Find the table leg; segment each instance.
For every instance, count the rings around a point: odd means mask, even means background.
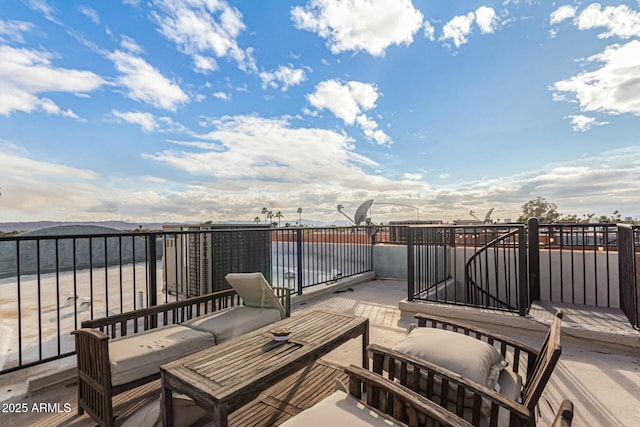
[[[170,388],[163,386],[162,389],[161,399],[162,419],[162,425],[165,427],[173,427],[173,422],[174,418],[173,413],[173,398],[172,391]]]
[[[214,404],[213,411],[213,425],[216,427],[228,427],[228,413],[226,404]]]
[[[364,370],[369,368],[369,362],[367,348],[369,344],[369,324],[368,319],[364,326],[364,331],[362,335],[362,360]]]

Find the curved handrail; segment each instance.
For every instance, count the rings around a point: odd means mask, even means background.
[[[494,306],[497,308],[504,308],[510,310],[516,310],[517,308],[506,302],[492,295],[476,283],[476,281],[472,279],[474,269],[472,269],[472,265],[476,266],[476,259],[481,260],[480,256],[490,248],[495,246],[499,243],[518,234],[519,229],[515,229],[498,237],[485,244],[485,245],[474,253],[465,264],[465,280],[467,288],[467,300],[472,299],[472,295],[479,293],[488,300],[485,306]],[[489,304],[489,302],[493,302],[493,304]]]

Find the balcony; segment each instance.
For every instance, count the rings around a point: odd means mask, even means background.
[[[179,231],[131,236],[127,234],[31,237],[4,239],[0,248],[5,276],[0,283],[3,289],[0,305],[4,348],[0,379],[0,400],[4,403],[46,403],[75,406],[75,386],[68,386],[64,367],[74,366],[73,343],[68,334],[83,320],[185,297],[215,289],[213,269],[235,270],[260,267],[275,285],[287,285],[296,290],[292,315],[315,307],[370,317],[372,342],[390,347],[403,338],[415,312],[428,312],[464,320],[539,347],[544,324],[557,306],[565,310],[562,356],[539,405],[539,425],[549,425],[555,410],[564,397],[574,401],[576,425],[633,425],[638,416],[640,336],[622,305],[630,305],[622,280],[635,277],[636,230],[631,228],[632,268],[627,257],[621,261],[623,240],[617,227],[567,228],[539,226],[538,270],[532,270],[531,253],[525,253],[526,267],[523,273],[521,242],[533,240],[521,225],[513,230],[495,227],[436,227],[407,227],[392,233],[382,228],[375,236],[368,228],[292,229],[201,231]],[[9,425],[48,425],[56,414],[30,411],[23,414],[11,413]],[[354,341],[329,354],[328,359],[342,365],[359,363],[360,350]],[[29,245],[39,261],[29,267]],[[42,258],[45,253],[53,254],[53,264]],[[17,274],[7,274],[9,264]],[[17,254],[10,265],[10,252]]]

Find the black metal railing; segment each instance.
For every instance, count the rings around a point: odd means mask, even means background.
[[[618,228],[616,224],[538,224],[533,217],[529,222],[529,241],[538,243],[529,246],[530,270],[535,279],[531,281],[532,299],[606,307],[620,307],[620,296],[617,285],[618,265],[616,258],[618,254]]]
[[[327,227],[323,228],[266,228],[206,230],[170,230],[162,232],[121,233],[76,235],[0,237],[0,325],[1,345],[6,344],[7,350],[0,348],[0,374],[68,356],[76,352],[70,332],[78,328],[82,321],[199,295],[228,287],[223,277],[228,273],[261,271],[273,285],[294,288],[300,294],[306,289],[372,270],[372,233],[369,227]]]
[[[465,226],[437,226],[409,227],[407,248],[408,270],[408,299],[495,308],[503,310],[516,311],[523,314],[528,307],[527,291],[526,262],[524,226],[507,227],[499,225]],[[500,300],[503,304],[495,304]]]
[[[526,296],[526,277],[520,276],[527,273],[526,247],[524,227],[518,227],[499,236],[487,243],[474,253],[467,261],[465,267],[466,301],[468,305],[511,311],[516,311],[523,315],[528,307],[527,299],[519,300]],[[521,288],[523,282],[525,286]]]
[[[83,320],[148,306],[151,287],[149,267],[158,268],[157,260],[149,255],[147,236],[124,233],[101,234],[41,236],[29,235],[0,238],[0,293],[2,300],[0,307],[0,316],[3,339],[0,343],[7,346],[0,368],[1,373],[64,357],[74,353],[74,341],[68,333],[77,328]]]
[[[618,256],[619,278],[620,307],[635,328],[639,328],[640,316],[640,268],[640,226],[633,226],[622,224],[618,227]]]

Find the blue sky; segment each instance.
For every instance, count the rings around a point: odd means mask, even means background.
[[[79,1],[18,0],[3,2],[0,14],[0,221],[60,220],[195,221],[253,220],[263,207],[283,212],[285,221],[295,222],[301,206],[304,218],[332,222],[343,219],[335,207],[342,203],[349,214],[364,200],[374,199],[372,220],[415,219],[418,210],[384,203],[417,206],[421,219],[470,219],[469,210],[480,213],[494,207],[493,219],[516,218],[523,203],[540,195],[557,204],[561,213],[609,215],[617,208],[624,216],[640,217],[640,1],[599,2],[398,0],[225,1],[221,0]]]

